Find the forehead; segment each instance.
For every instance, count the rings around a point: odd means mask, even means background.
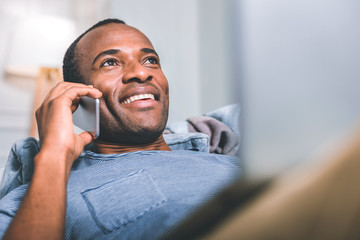
[[[87,33],[78,43],[77,47],[80,52],[92,53],[95,54],[101,51],[114,48],[119,49],[126,50],[126,48],[136,48],[140,49],[145,47],[149,48],[153,48],[152,44],[150,41],[142,32],[135,28],[124,24],[115,23],[111,23],[99,27]]]

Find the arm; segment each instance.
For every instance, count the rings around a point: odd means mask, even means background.
[[[101,97],[101,92],[93,88],[82,84],[66,83],[60,83],[53,89],[45,99],[43,103],[36,113],[37,121],[39,129],[40,147],[40,151],[34,159],[34,174],[28,191],[21,205],[7,231],[3,239],[21,239],[25,237],[28,239],[63,239],[65,230],[66,196],[66,187],[73,161],[80,155],[85,145],[89,144],[93,138],[89,133],[85,132],[79,135],[73,133],[72,113],[75,109],[80,96],[88,96],[96,98]]]

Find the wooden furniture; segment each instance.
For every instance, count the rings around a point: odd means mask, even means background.
[[[58,83],[62,81],[62,72],[60,68],[39,67],[39,72],[37,78],[36,87],[33,106],[30,130],[30,136],[33,137],[38,138],[37,124],[36,121],[35,112],[40,106],[42,102],[50,90]]]

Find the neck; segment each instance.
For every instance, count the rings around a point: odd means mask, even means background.
[[[112,143],[98,140],[94,140],[94,148],[93,150],[98,153],[107,154],[113,154],[130,152],[139,151],[157,150],[166,151],[170,151],[169,147],[164,140],[162,135],[154,141],[151,142],[146,144],[141,144],[137,145],[133,144],[126,144]]]

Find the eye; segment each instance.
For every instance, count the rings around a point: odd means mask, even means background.
[[[118,65],[117,61],[114,59],[106,59],[101,65],[101,67],[107,67],[114,66]]]
[[[145,63],[152,64],[159,64],[159,60],[155,57],[148,57],[145,61]]]

